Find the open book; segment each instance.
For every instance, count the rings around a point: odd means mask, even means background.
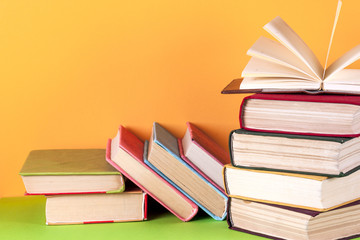
[[[360,94],[360,69],[343,69],[345,68],[360,58],[360,44],[347,52],[327,67],[327,63],[334,34],[340,11],[342,4],[341,0],[339,0],[324,68],[313,52],[307,45],[283,19],[277,17],[264,26],[264,29],[272,35],[278,42],[261,36],[246,53],[252,57],[242,73],[243,80],[236,80],[224,89],[223,93],[229,93],[238,87],[237,92],[303,92],[303,91],[351,93]]]

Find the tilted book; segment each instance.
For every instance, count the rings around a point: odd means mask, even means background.
[[[356,137],[360,136],[360,96],[338,95],[318,95],[320,96],[305,94],[255,94],[244,98],[240,107],[239,119],[240,121],[240,128],[252,131],[284,133],[308,135],[334,136],[341,137]]]
[[[180,156],[177,138],[159,124],[155,122],[153,126],[152,136],[149,143],[148,154],[144,155],[145,159],[145,163],[165,179],[176,188],[183,193],[207,213],[216,220],[223,220],[226,216],[227,196],[208,181],[200,174],[182,159]]]
[[[358,80],[360,77],[360,69],[343,69],[345,68],[360,58],[360,45],[355,46],[327,67],[327,63],[333,37],[341,8],[342,2],[339,0],[325,63],[324,68],[313,52],[308,46],[282,18],[277,17],[264,26],[264,29],[274,37],[278,42],[262,36],[246,53],[252,57],[242,73],[243,79],[234,81],[227,86],[222,93],[277,92],[295,92],[318,93],[322,92],[331,93],[339,93],[360,94],[360,85]]]
[[[231,132],[229,141],[232,165],[238,167],[265,170],[270,170],[308,174],[330,176],[345,176],[350,174],[360,168],[360,137],[352,138],[329,137],[321,136],[299,135],[290,134],[270,133],[256,132],[239,129]]]
[[[46,224],[49,225],[77,224],[102,223],[124,222],[139,221],[147,220],[147,194],[142,191],[138,188],[131,188],[121,193],[101,194],[77,194],[55,195],[46,196]]]
[[[228,224],[230,229],[268,238],[274,239],[313,240],[350,239],[360,236],[360,202],[357,201],[339,208],[324,212],[313,211],[299,208],[287,207],[276,205],[246,201],[230,197],[229,202]]]
[[[185,134],[183,138],[178,142],[179,146],[179,152],[183,160],[187,163],[207,180],[211,183],[221,191],[224,192],[224,187],[222,174],[222,170],[224,165],[230,163],[229,153],[219,145],[211,138],[196,126],[193,123],[187,122],[187,129]]]
[[[318,211],[327,211],[342,206],[360,199],[360,190],[358,187],[360,183],[360,171],[356,171],[345,177],[329,177],[282,172],[245,169],[226,165],[224,168],[224,179],[226,192],[229,197],[239,198],[245,200],[269,203],[313,210]]]
[[[144,143],[128,130],[124,127],[120,125],[118,133],[115,138],[109,140],[107,145],[106,160],[125,176],[162,205],[176,216],[183,221],[190,221],[196,214],[199,208],[191,200],[175,188],[149,167],[143,162],[144,148]]]
[[[20,172],[22,178],[26,189],[27,194],[42,194],[64,194],[87,193],[99,193],[122,192],[125,188],[124,177],[105,160],[105,149],[54,149],[52,150],[35,150],[30,152]]]

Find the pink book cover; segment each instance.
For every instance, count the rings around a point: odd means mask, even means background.
[[[213,159],[223,166],[230,163],[230,156],[228,152],[219,145],[211,138],[197,127],[193,124],[187,121],[187,126],[189,130],[192,142],[195,144],[205,152]],[[212,180],[202,171],[196,166],[185,156],[181,140],[178,140],[179,146],[180,154],[183,159],[200,174],[222,192],[225,193],[224,188],[218,185]]]
[[[311,133],[279,131],[280,130],[268,130],[249,128],[244,124],[244,118],[243,120],[244,111],[247,100],[252,99],[269,100],[288,101],[317,102],[330,103],[347,104],[356,105],[360,105],[360,96],[344,95],[320,95],[298,94],[268,94],[256,93],[258,94],[251,95],[244,98],[240,106],[239,117],[240,128],[251,131],[274,133],[294,134],[301,135],[323,136],[342,137],[356,137],[360,136],[360,133],[356,134],[348,134],[344,135],[336,134]]]
[[[218,185],[204,173],[195,165],[184,155],[184,152],[181,139],[178,139],[179,152],[182,159],[188,164],[196,171],[208,181],[215,187],[220,191],[226,195],[225,190]]]
[[[196,215],[198,208],[196,204],[195,204],[189,199],[160,176],[144,163],[143,157],[144,151],[144,143],[139,139],[132,133],[124,127],[120,125],[119,132],[119,147],[126,151],[129,155],[133,157],[133,159],[139,162],[147,169],[151,172],[158,178],[172,189],[186,201],[192,206],[193,210],[191,215],[186,218],[181,217],[164,202],[162,201],[156,196],[142,185],[125,171],[121,168],[113,161],[111,159],[111,139],[108,140],[106,151],[106,160],[121,173],[135,184],[167,209],[181,220],[184,221],[188,221],[192,219]]]

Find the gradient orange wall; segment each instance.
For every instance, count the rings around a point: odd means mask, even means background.
[[[33,149],[66,148],[104,148],[108,137],[114,136],[120,123],[127,126],[142,139],[149,139],[153,121],[158,121],[180,138],[184,135],[186,121],[193,121],[226,148],[229,131],[238,127],[238,109],[243,95],[221,95],[219,91],[234,78],[239,77],[247,61],[246,51],[260,35],[268,36],[261,27],[279,14],[310,45],[323,64],[337,4],[336,0],[306,1],[263,0],[255,1],[193,1],[45,1],[5,0],[0,2],[0,102],[1,109],[0,196],[19,196],[25,192],[18,173],[29,151]],[[345,0],[333,44],[330,62],[352,47],[360,43],[360,2],[355,0]],[[359,62],[352,67],[360,67]]]

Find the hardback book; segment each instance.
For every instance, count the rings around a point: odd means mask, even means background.
[[[273,170],[309,174],[331,176],[345,176],[359,169],[360,163],[360,137],[352,138],[346,138],[323,136],[301,135],[273,133],[268,133],[248,131],[243,129],[240,129],[230,132],[230,148],[232,165],[238,167],[265,170]]]
[[[324,67],[321,64],[313,52],[294,30],[279,16],[274,19],[264,26],[264,29],[274,37],[277,41],[262,37],[256,41],[254,45],[246,53],[252,57],[241,74],[243,78],[241,83],[237,80],[225,88],[223,93],[246,92],[318,92],[347,93],[360,94],[360,85],[358,80],[360,77],[360,69],[343,69],[360,58],[360,45],[356,46],[347,52],[327,67],[327,63],[332,41],[341,7],[342,2],[339,0],[334,23]],[[240,84],[238,89],[232,88]]]
[[[176,216],[183,221],[190,221],[196,214],[199,208],[189,198],[175,188],[149,167],[143,162],[144,154],[144,143],[131,132],[121,125],[115,138],[109,140],[107,145],[106,160],[125,176]]]
[[[177,138],[159,124],[155,122],[153,125],[152,135],[149,142],[148,154],[145,154],[145,163],[180,191],[188,197],[202,209],[216,220],[223,220],[226,216],[227,196],[208,181],[200,174],[182,159],[180,156]]]
[[[139,189],[133,189],[135,188],[120,193],[98,194],[76,194],[54,195],[50,195],[46,196],[46,224],[49,225],[76,224],[99,223],[122,222],[139,221],[146,220],[147,216],[147,195]]]
[[[273,239],[313,240],[351,239],[360,236],[360,202],[358,201],[336,209],[325,212],[312,211],[299,208],[285,207],[281,206],[241,200],[242,199],[229,198],[228,222],[229,228],[235,230]]]
[[[313,210],[318,211],[327,211],[360,199],[360,191],[359,187],[360,181],[360,171],[356,171],[349,175],[344,177],[330,177],[282,172],[246,169],[231,166],[233,165],[225,165],[224,170],[224,177],[226,193],[230,197],[238,198],[246,200],[276,204]]]
[[[105,149],[55,149],[53,150],[35,150],[30,152],[20,172],[22,178],[26,189],[27,194],[34,195],[38,194],[42,195],[47,194],[64,194],[87,193],[98,193],[121,192],[125,189],[124,177],[105,160]]]
[[[240,128],[253,131],[313,135],[348,137],[356,137],[360,136],[360,96],[338,95],[323,95],[317,96],[306,94],[254,94],[243,99],[240,109],[239,120],[240,118]]]
[[[179,152],[183,160],[221,191],[224,192],[224,186],[222,172],[223,166],[230,163],[229,153],[219,145],[211,138],[201,130],[192,123],[187,122],[187,129],[185,134],[183,138],[178,142],[179,146]]]

